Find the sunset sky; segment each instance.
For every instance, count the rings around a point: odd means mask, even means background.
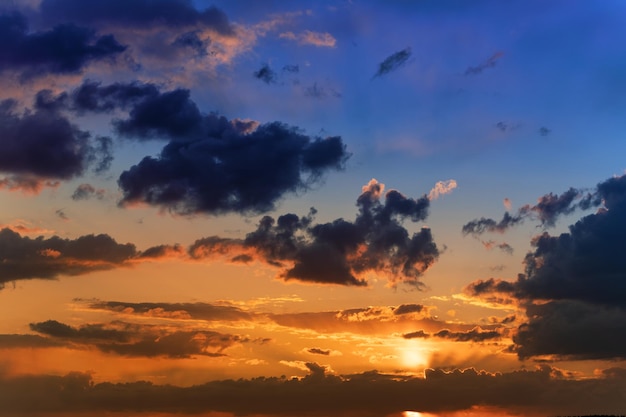
[[[113,0],[0,0],[0,416],[169,417],[183,413],[211,417],[380,417],[541,416],[626,413],[626,3],[622,1],[534,0],[297,1]]]

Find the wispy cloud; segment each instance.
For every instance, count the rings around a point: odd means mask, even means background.
[[[336,45],[336,40],[330,33],[326,32],[315,32],[306,30],[297,34],[292,32],[285,32],[280,34],[279,37],[283,39],[286,39],[295,41],[302,45],[310,45],[320,47],[325,47],[334,48]]]
[[[412,51],[410,47],[409,47],[394,53],[388,57],[380,63],[378,69],[372,78],[380,77],[385,75],[398,69],[407,63],[412,54]]]
[[[490,57],[477,66],[469,66],[465,71],[464,75],[477,75],[482,73],[486,69],[495,67],[498,61],[505,53],[500,51],[495,53]]]

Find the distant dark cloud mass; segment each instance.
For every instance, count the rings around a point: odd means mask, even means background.
[[[212,29],[223,35],[234,35],[234,29],[227,17],[223,12],[215,7],[211,7],[201,10],[196,9],[191,0],[92,0],[88,2],[77,0],[42,0],[40,7],[41,14],[47,22],[55,23],[69,21],[79,24],[105,25],[141,28],[151,28],[165,26],[175,28],[195,27]]]
[[[349,156],[340,137],[312,138],[301,133],[295,128],[276,122],[258,126],[254,124],[208,114],[192,126],[180,123],[186,134],[195,127],[203,129],[204,134],[187,140],[173,140],[165,146],[158,157],[148,157],[119,176],[119,185],[124,194],[122,200],[123,205],[141,202],[163,207],[181,214],[192,214],[196,213],[219,214],[228,212],[259,213],[271,210],[286,192],[304,191],[330,169],[342,169],[344,163]]]
[[[55,111],[41,110],[18,112],[16,101],[9,99],[0,102],[0,123],[3,127],[2,141],[0,141],[0,172],[49,179],[68,179],[81,175],[87,167],[94,166],[97,171],[107,170],[112,159],[110,139],[98,137],[92,138],[90,134],[77,128],[63,115]]]
[[[404,65],[412,55],[412,51],[410,47],[404,49],[394,53],[388,57],[380,63],[378,69],[372,78],[380,77],[385,75],[398,69]]]
[[[0,15],[0,70],[18,70],[23,78],[44,75],[49,73],[58,74],[78,73],[89,62],[115,56],[126,50],[126,46],[120,45],[113,35],[97,36],[94,30],[66,23],[56,26],[52,30],[30,33],[26,18],[18,13]]]
[[[308,216],[300,217],[294,214],[283,215],[276,220],[269,216],[264,217],[259,224],[257,230],[248,234],[245,239],[227,239],[214,236],[196,241],[190,248],[191,257],[201,258],[226,253],[236,256],[246,252],[251,258],[255,256],[271,265],[283,268],[281,277],[286,280],[295,279],[307,282],[361,286],[368,285],[360,276],[369,271],[375,271],[388,277],[391,284],[404,283],[419,288],[425,287],[419,277],[438,259],[439,251],[428,228],[423,228],[411,236],[401,222],[406,219],[416,223],[426,219],[430,202],[426,196],[416,199],[409,198],[394,190],[388,191],[381,202],[384,185],[372,179],[357,200],[359,213],[353,223],[340,218],[330,223],[313,224],[314,209]]]
[[[621,335],[626,334],[626,311],[623,306],[626,295],[626,260],[623,255],[622,237],[626,234],[626,176],[610,178],[599,184],[590,201],[602,202],[604,206],[595,213],[585,216],[569,227],[569,232],[554,236],[545,232],[535,237],[531,242],[534,249],[525,256],[525,272],[519,275],[516,281],[507,281],[499,279],[479,280],[469,285],[466,290],[471,296],[486,296],[493,294],[502,294],[516,299],[527,308],[529,322],[521,326],[514,340],[518,345],[517,351],[520,357],[548,354],[589,358],[626,358],[626,350]],[[547,215],[545,222],[550,221],[555,214],[572,209],[573,194],[579,195],[573,189],[559,197],[550,195],[538,204]]]

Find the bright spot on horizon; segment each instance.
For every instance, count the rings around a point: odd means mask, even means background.
[[[403,416],[401,417],[422,417],[422,415],[420,412],[412,411],[403,411]]]

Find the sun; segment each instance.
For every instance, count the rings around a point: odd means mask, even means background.
[[[428,362],[428,355],[418,342],[409,340],[406,344],[399,348],[400,352],[400,359],[403,366],[411,368],[422,367],[427,366]],[[417,415],[412,415],[410,416],[414,417]]]
[[[422,417],[422,415],[420,412],[412,411],[404,411],[402,415],[402,417]]]

